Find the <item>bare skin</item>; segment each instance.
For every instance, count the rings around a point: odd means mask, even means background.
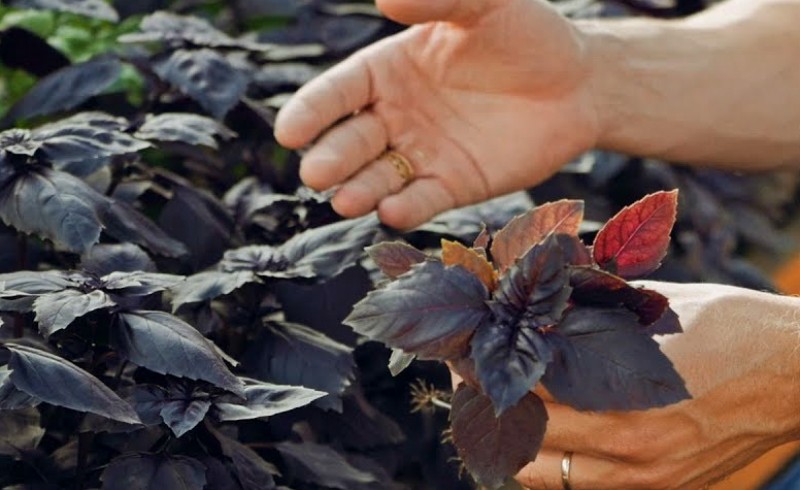
[[[698,164],[723,166],[744,170],[772,168],[800,163],[800,0],[730,0],[690,19],[669,22],[640,20],[569,23],[542,0],[378,0],[378,7],[388,16],[413,27],[362,50],[303,87],[279,113],[275,131],[278,141],[291,148],[308,147],[300,167],[303,181],[317,190],[337,188],[332,204],[343,216],[354,217],[376,210],[386,225],[412,229],[442,211],[536,185],[578,154],[595,147]],[[561,489],[559,464],[565,451],[573,451],[573,489],[700,489],[783,442],[800,438],[798,366],[799,300],[716,285],[649,284],[668,295],[687,332],[662,339],[664,349],[686,380],[694,399],[662,409],[627,413],[583,414],[549,400],[551,419],[542,454],[516,477],[522,484],[534,489]],[[417,177],[406,184],[382,154],[388,146],[404,154],[413,165]]]

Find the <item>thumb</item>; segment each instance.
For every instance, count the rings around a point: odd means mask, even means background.
[[[443,21],[459,23],[470,23],[497,4],[498,0],[376,0],[377,7],[388,17],[397,22],[405,24],[416,24],[434,21]]]

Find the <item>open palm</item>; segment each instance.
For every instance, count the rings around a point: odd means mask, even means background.
[[[308,186],[321,190],[339,186],[332,203],[340,215],[355,217],[377,209],[381,220],[392,227],[407,228],[419,225],[440,212],[534,185],[554,173],[560,166],[596,142],[598,129],[588,81],[585,47],[577,30],[542,0],[384,0],[377,3],[386,15],[402,22],[417,25],[362,50],[302,87],[279,113],[275,135],[280,143],[296,149],[313,143],[301,162],[301,177]],[[382,154],[389,147],[403,154],[414,167],[414,179],[407,183]]]

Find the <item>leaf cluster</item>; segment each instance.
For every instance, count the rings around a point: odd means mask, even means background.
[[[446,361],[464,380],[454,394],[451,415],[454,442],[464,463],[479,483],[495,489],[536,456],[545,432],[547,416],[544,404],[532,391],[540,382],[556,400],[582,410],[629,410],[661,407],[690,397],[683,382],[651,336],[681,332],[677,316],[669,307],[667,298],[655,291],[630,285],[626,280],[653,272],[665,256],[677,209],[677,192],[656,192],[621,210],[600,229],[590,249],[577,237],[585,210],[581,201],[564,200],[542,205],[516,217],[494,234],[484,229],[470,247],[443,239],[440,259],[401,242],[384,242],[369,248],[370,256],[391,281],[356,304],[346,323],[362,335],[419,358]]]

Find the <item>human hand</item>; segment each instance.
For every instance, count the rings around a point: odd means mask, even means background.
[[[800,420],[797,416],[800,388],[798,381],[798,300],[726,286],[707,284],[692,285],[646,282],[646,286],[669,297],[672,308],[679,314],[685,333],[659,338],[663,350],[684,378],[693,398],[668,407],[643,411],[594,413],[578,411],[545,398],[550,419],[543,446],[536,461],[525,467],[515,478],[529,489],[561,489],[561,462],[566,451],[573,451],[570,479],[572,490],[677,489],[703,488],[750,462],[774,446],[800,438]]]
[[[334,209],[345,217],[355,217],[377,209],[382,222],[397,228],[411,228],[446,210],[531,186],[547,178],[563,164],[595,144],[599,130],[590,89],[586,47],[578,30],[543,0],[378,0],[378,6],[388,17],[407,24],[419,24],[364,49],[302,87],[279,113],[275,130],[277,140],[286,147],[297,148],[312,145],[301,161],[300,176],[307,185],[318,190],[339,186],[333,200]],[[413,167],[415,178],[408,183],[382,154],[390,147],[406,157]]]

